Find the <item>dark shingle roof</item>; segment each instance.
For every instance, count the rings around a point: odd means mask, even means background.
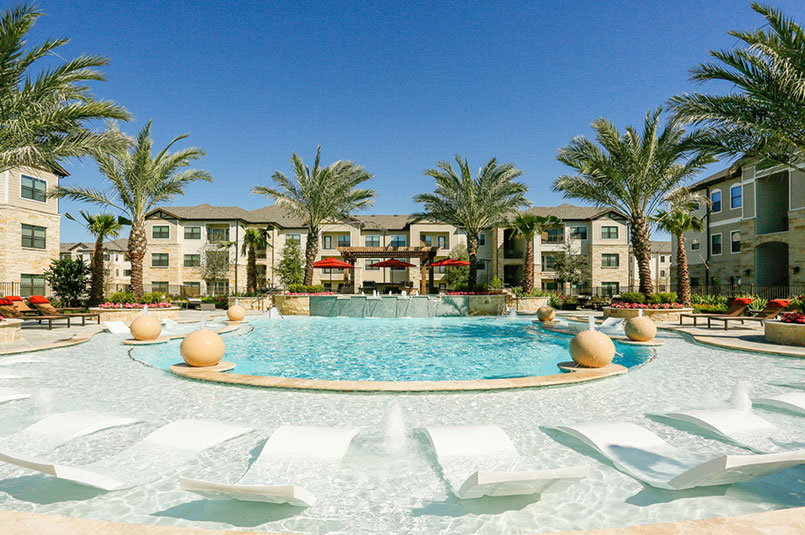
[[[161,211],[178,219],[189,220],[240,220],[249,221],[250,212],[239,207],[233,206],[213,206],[206,203],[194,206],[188,206],[160,207],[149,212],[148,216],[157,213]]]
[[[705,188],[710,185],[718,183],[722,181],[732,179],[741,175],[741,166],[733,166],[721,170],[691,185],[688,189],[694,191]]]
[[[651,252],[664,253],[671,253],[672,250],[671,241],[651,241],[650,248]]]
[[[552,215],[563,220],[583,220],[594,219],[610,212],[614,212],[620,216],[625,217],[618,211],[612,208],[607,207],[579,206],[564,203],[558,206],[548,207],[532,207],[523,211],[522,213],[541,216],[547,216]]]

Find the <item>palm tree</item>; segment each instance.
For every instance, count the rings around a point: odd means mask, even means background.
[[[675,236],[677,243],[677,292],[679,302],[687,307],[691,306],[691,289],[684,235],[687,232],[702,232],[705,227],[704,220],[694,215],[693,211],[700,202],[707,202],[705,198],[693,199],[682,187],[681,196],[672,194],[669,200],[669,208],[665,211],[659,211],[654,218],[659,228]]]
[[[268,234],[270,228],[250,228],[245,231],[242,244],[241,254],[247,254],[247,292],[255,292],[257,288],[257,278],[256,251],[265,249],[268,245]]]
[[[560,176],[554,181],[553,190],[562,192],[566,198],[581,199],[602,207],[612,207],[622,212],[629,220],[632,247],[638,263],[639,279],[639,291],[647,295],[653,293],[650,265],[650,218],[670,193],[714,160],[708,153],[697,153],[684,160],[692,146],[698,139],[698,133],[685,135],[685,130],[673,119],[662,129],[659,124],[662,108],[647,113],[642,133],[633,127],[628,127],[622,136],[610,121],[600,118],[592,123],[598,145],[583,136],[574,137],[568,145],[559,149],[557,159],[575,170],[577,174]]]
[[[139,133],[132,147],[127,150],[96,156],[100,171],[110,187],[108,191],[80,186],[57,187],[49,194],[54,197],[87,202],[114,209],[124,214],[132,222],[128,245],[128,252],[131,262],[131,290],[140,298],[143,293],[143,264],[147,243],[145,228],[145,217],[153,209],[171,200],[174,196],[183,194],[188,184],[199,180],[212,181],[212,176],[205,171],[185,168],[206,154],[202,149],[195,147],[182,149],[172,153],[168,150],[177,142],[187,137],[187,133],[176,137],[156,155],[152,154],[151,120]]]
[[[544,233],[550,228],[558,226],[562,223],[561,219],[551,215],[547,216],[540,216],[531,214],[521,213],[509,224],[513,230],[513,236],[523,238],[526,242],[526,252],[524,278],[522,284],[522,289],[525,294],[530,294],[534,289],[534,246],[533,242],[535,235]]]
[[[132,224],[129,220],[121,216],[115,216],[108,214],[91,215],[83,210],[79,212],[84,222],[79,221],[69,213],[64,214],[68,219],[78,222],[96,238],[91,266],[91,278],[90,305],[96,305],[102,302],[104,295],[104,263],[103,243],[106,238],[118,236],[122,226]]]
[[[58,64],[38,72],[31,72],[36,61],[45,58],[47,62],[60,57],[56,50],[70,41],[66,39],[51,39],[23,51],[26,35],[43,13],[30,5],[21,4],[0,12],[0,131],[0,172],[16,166],[31,166],[49,169],[65,158],[84,156],[125,147],[127,140],[123,135],[109,131],[96,132],[88,129],[88,123],[97,120],[129,120],[130,114],[116,103],[95,99],[89,91],[89,83],[105,80],[98,68],[106,65],[108,59],[98,56],[80,56],[71,60],[63,60]]]
[[[670,99],[680,120],[707,127],[706,132],[699,143],[700,149],[731,157],[760,157],[762,165],[780,163],[804,170],[802,156],[805,152],[805,30],[774,8],[753,3],[752,8],[766,19],[765,30],[728,32],[745,46],[731,50],[720,50],[709,53],[718,61],[701,64],[692,70],[692,79],[699,82],[710,81],[724,81],[737,90],[731,94],[713,95],[698,93],[685,94]]]
[[[424,211],[414,216],[414,221],[427,220],[434,220],[452,224],[466,233],[470,266],[468,284],[470,290],[476,286],[477,274],[478,235],[484,229],[502,225],[512,213],[531,204],[524,197],[528,187],[514,180],[524,174],[511,163],[498,164],[496,158],[492,158],[485,166],[479,169],[477,177],[473,179],[467,160],[457,155],[455,159],[458,166],[458,174],[448,161],[440,161],[436,168],[425,170],[424,175],[433,177],[436,182],[435,192],[416,195],[413,201],[424,204]]]
[[[277,187],[256,186],[252,189],[252,193],[266,195],[278,201],[292,213],[304,221],[307,231],[307,240],[305,250],[306,263],[304,281],[304,285],[313,285],[313,266],[319,249],[319,234],[324,223],[330,221],[348,219],[351,213],[372,205],[377,192],[369,189],[356,189],[359,185],[371,179],[373,175],[369,173],[362,167],[350,161],[337,161],[325,167],[320,166],[321,147],[318,146],[313,168],[308,167],[297,154],[293,152],[291,160],[294,170],[295,178],[291,179],[278,170],[271,177]]]

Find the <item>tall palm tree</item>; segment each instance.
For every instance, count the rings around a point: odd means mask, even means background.
[[[531,204],[524,197],[528,187],[514,180],[524,174],[511,163],[498,164],[495,157],[478,170],[477,178],[473,178],[466,158],[462,159],[458,154],[455,158],[458,166],[458,173],[447,160],[439,162],[436,168],[425,170],[424,175],[433,177],[436,182],[435,192],[416,195],[413,201],[424,204],[424,212],[414,215],[414,220],[435,220],[451,224],[464,231],[467,236],[467,246],[470,264],[469,269],[468,286],[471,290],[476,286],[478,265],[477,261],[478,247],[478,235],[484,229],[502,225],[512,213]]]
[[[247,292],[255,292],[257,287],[256,251],[265,249],[268,245],[268,232],[270,228],[250,228],[245,230],[241,250],[241,254],[247,255]]]
[[[663,211],[659,211],[654,218],[659,228],[675,236],[677,244],[677,292],[679,302],[688,307],[691,306],[691,289],[684,234],[688,232],[702,232],[706,226],[704,220],[694,215],[693,211],[699,202],[707,202],[705,198],[694,199],[682,188],[682,196],[672,195],[669,201],[669,208]]]
[[[174,144],[188,136],[184,134],[175,138],[164,148],[155,155],[152,154],[151,120],[139,133],[131,149],[96,156],[100,172],[109,187],[108,191],[80,186],[57,187],[49,194],[54,197],[87,202],[119,211],[132,222],[128,245],[128,252],[131,262],[131,290],[140,298],[143,293],[143,264],[147,243],[145,228],[145,217],[151,210],[171,200],[174,196],[183,194],[186,187],[197,180],[212,181],[212,175],[202,170],[185,168],[206,154],[202,149],[195,147],[182,149],[172,153],[168,151]]]
[[[726,81],[734,91],[728,94],[712,95],[695,92],[674,97],[670,100],[680,120],[707,127],[700,143],[701,149],[732,157],[759,157],[762,165],[781,163],[805,170],[802,157],[805,152],[805,32],[802,27],[776,9],[753,2],[752,8],[766,19],[765,29],[750,31],[732,31],[728,33],[740,41],[741,46],[732,50],[711,51],[710,55],[718,61],[703,63],[692,70],[692,80],[699,81]]]
[[[31,5],[20,4],[0,12],[0,126],[0,172],[16,166],[32,166],[48,169],[68,157],[79,157],[125,147],[128,140],[118,132],[90,130],[88,126],[94,120],[127,120],[131,117],[126,110],[115,103],[94,98],[89,91],[89,83],[105,79],[98,69],[106,64],[108,59],[98,56],[80,56],[71,60],[64,60],[39,72],[31,72],[37,61],[44,58],[49,61],[60,57],[56,50],[69,42],[69,39],[52,39],[24,50],[26,36],[43,13]]]
[[[79,223],[96,238],[91,265],[91,278],[90,305],[96,305],[102,302],[104,297],[104,264],[103,241],[110,237],[117,237],[123,226],[132,224],[129,220],[121,216],[114,216],[110,214],[100,214],[92,215],[82,210],[79,212],[84,222],[78,220],[67,212],[64,217]]]
[[[524,213],[520,213],[509,225],[513,231],[513,236],[523,238],[526,242],[526,252],[524,276],[522,284],[522,289],[524,293],[529,294],[534,290],[534,237],[545,232],[550,228],[558,226],[562,223],[561,219],[551,215],[547,216],[541,216]]]
[[[661,109],[646,114],[642,133],[630,125],[622,136],[610,121],[600,118],[592,123],[598,145],[583,136],[574,137],[569,144],[559,149],[557,159],[575,170],[577,174],[560,176],[554,182],[553,189],[563,193],[566,198],[581,199],[602,207],[613,207],[627,216],[630,227],[632,248],[638,263],[639,279],[639,291],[648,295],[654,291],[650,267],[650,218],[670,193],[714,160],[708,153],[696,153],[684,160],[698,138],[697,132],[686,136],[684,129],[673,119],[664,127],[660,126]]]
[[[304,285],[313,285],[313,267],[319,248],[319,234],[324,223],[331,221],[348,219],[352,212],[371,206],[376,195],[374,190],[356,188],[374,176],[352,161],[337,161],[325,167],[320,166],[321,147],[319,145],[312,170],[296,153],[292,154],[291,161],[293,165],[295,177],[291,179],[278,170],[271,177],[277,187],[256,186],[252,189],[252,193],[266,195],[278,201],[294,215],[302,219],[307,229],[307,238],[305,250],[306,263],[304,281]]]

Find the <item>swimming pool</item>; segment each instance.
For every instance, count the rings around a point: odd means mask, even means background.
[[[224,360],[236,363],[235,372],[241,374],[331,380],[396,381],[433,381],[490,379],[560,374],[556,364],[569,361],[568,345],[571,337],[544,331],[527,319],[491,317],[446,317],[399,319],[361,318],[327,318],[299,316],[280,319],[261,319],[252,321],[253,331],[243,335],[227,336]],[[134,349],[133,356],[146,363],[166,369],[180,361],[178,340],[165,344]],[[628,368],[644,363],[653,353],[649,348],[616,343],[617,354],[613,362]]]

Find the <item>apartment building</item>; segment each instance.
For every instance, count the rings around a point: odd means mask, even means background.
[[[51,169],[45,169],[24,167],[11,169],[0,173],[0,259],[0,291],[6,294],[32,295],[45,293],[44,271],[48,268],[52,260],[58,259],[60,248],[60,217],[58,200],[47,196],[48,191],[59,184],[60,180],[69,175],[63,168],[54,165]]]
[[[261,286],[274,287],[282,285],[276,272],[282,250],[288,241],[295,241],[304,252],[308,233],[302,222],[279,204],[249,211],[236,207],[219,207],[203,204],[190,207],[164,207],[148,214],[146,226],[149,243],[144,268],[144,279],[151,290],[173,293],[223,293],[244,288],[246,283],[246,256],[241,251],[244,232],[250,227],[269,228],[269,240],[272,246],[257,252],[258,281]],[[413,289],[420,288],[423,272],[419,259],[403,255],[413,249],[431,251],[435,260],[447,258],[454,247],[467,242],[465,233],[451,225],[431,221],[411,222],[411,215],[357,215],[349,221],[325,224],[319,237],[319,258],[341,257],[340,247],[384,248],[382,256],[357,258],[354,272],[348,275],[342,270],[314,270],[314,283],[336,290],[353,277],[363,288],[393,285]],[[587,255],[589,259],[588,280],[576,290],[601,286],[613,294],[628,284],[629,258],[626,218],[612,210],[564,205],[556,207],[532,208],[527,212],[545,215],[552,214],[564,220],[562,226],[535,238],[535,268],[537,287],[558,289],[551,263],[552,258],[569,248],[575,254]],[[486,229],[478,235],[479,282],[489,284],[495,277],[510,285],[519,285],[522,281],[525,240],[513,237],[510,228]],[[213,287],[205,280],[203,265],[208,253],[218,249],[228,256],[230,269]],[[401,250],[399,259],[415,265],[409,268],[378,268],[371,265],[392,256],[395,248]],[[448,290],[443,268],[433,268],[434,290]]]
[[[672,246],[671,241],[652,241],[650,249],[650,262],[651,278],[655,291],[674,291],[675,286],[672,287]],[[634,287],[639,287],[639,271],[636,256],[630,255],[629,286]]]
[[[131,264],[128,254],[128,237],[104,242],[103,247],[104,273],[104,287],[107,294],[124,289],[130,285]],[[87,265],[91,265],[95,246],[94,242],[62,242],[60,248],[60,258],[67,258],[84,261]]]
[[[710,199],[710,206],[700,205],[694,213],[705,220],[705,230],[699,233],[686,233],[686,247],[692,286],[709,285],[731,285],[783,286],[791,284],[805,284],[805,200],[805,173],[778,166],[770,168],[748,164],[724,169],[694,184],[691,189]],[[677,248],[674,242],[674,257]]]

